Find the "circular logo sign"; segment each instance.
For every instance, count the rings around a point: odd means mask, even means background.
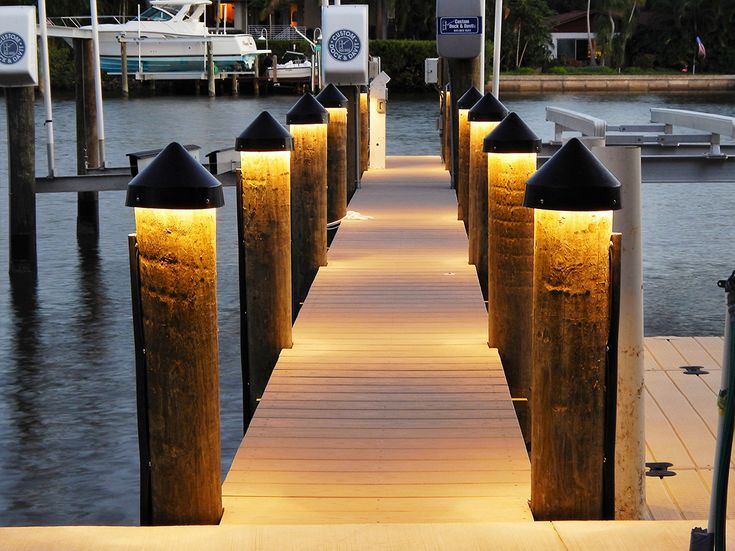
[[[337,61],[348,62],[354,60],[359,54],[361,50],[361,43],[357,34],[350,30],[346,29],[342,29],[333,33],[328,40],[328,50],[330,55]]]
[[[26,47],[22,37],[15,33],[11,32],[0,34],[0,64],[10,65],[18,63],[24,56],[26,51]]]

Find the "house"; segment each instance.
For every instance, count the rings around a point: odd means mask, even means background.
[[[578,10],[552,16],[549,20],[551,29],[551,44],[550,49],[552,58],[568,62],[581,61],[589,61],[590,57],[587,27],[587,12],[583,10]],[[594,49],[597,35],[593,30],[591,33],[592,45]],[[596,14],[592,14],[592,20]]]

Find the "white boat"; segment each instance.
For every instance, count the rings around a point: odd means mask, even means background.
[[[275,73],[272,66],[267,69],[267,76],[269,80],[273,81],[277,79],[278,82],[299,81],[309,81],[312,76],[312,66],[311,61],[306,58],[305,54],[295,51],[287,51],[284,55],[284,60],[287,56],[289,59],[282,63],[278,62]]]
[[[124,38],[126,43],[128,72],[165,72],[206,71],[206,44],[211,41],[216,72],[252,70],[259,51],[253,38],[248,34],[210,34],[205,22],[205,7],[211,4],[211,0],[152,0],[150,8],[130,20],[113,24],[98,24],[101,70],[110,73],[121,73],[121,48],[120,39]]]

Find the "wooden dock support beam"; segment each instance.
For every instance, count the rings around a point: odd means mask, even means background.
[[[327,137],[328,113],[311,94],[305,94],[287,114],[286,119],[293,137],[294,149],[291,158],[291,252],[293,299],[292,311],[294,320],[320,267],[327,265]]]
[[[120,42],[121,50],[121,77],[122,95],[127,98],[129,95],[128,68],[127,44],[124,40]]]
[[[213,43],[209,40],[206,45],[207,69],[208,91],[208,95],[210,98],[216,96],[215,69],[215,66],[213,58]]]
[[[369,134],[369,95],[368,96],[367,86],[360,94],[360,143],[361,147],[360,156],[360,176],[368,170],[369,164],[370,139]]]
[[[361,171],[360,173],[361,162],[360,158],[361,148],[361,133],[360,90],[359,86],[343,86],[340,91],[348,98],[346,136],[346,175],[347,179],[346,190],[346,204],[348,204],[359,186]]]
[[[510,113],[484,140],[483,149],[487,155],[488,222],[487,226],[488,244],[488,344],[499,352],[524,438],[529,448],[531,443],[531,421],[528,407],[531,393],[532,350],[533,342],[533,269],[534,247],[534,215],[532,210],[522,207],[526,181],[536,170],[541,141],[515,113]]]
[[[466,59],[448,59],[449,71],[449,75],[451,86],[451,109],[450,113],[451,131],[451,147],[450,151],[451,157],[451,170],[453,186],[456,190],[457,184],[457,178],[459,162],[459,135],[458,100],[466,90],[473,86],[479,89],[481,88],[480,77],[480,58],[478,57]]]
[[[316,98],[327,110],[329,114],[328,135],[328,145],[327,176],[328,180],[327,201],[327,222],[332,223],[340,220],[346,215],[347,205],[347,102],[347,98],[332,84],[328,84]]]
[[[100,155],[97,128],[96,95],[94,83],[95,73],[92,42],[86,39],[74,39],[74,43],[76,74],[76,127],[77,149],[77,172],[81,175],[86,174],[88,169],[99,167],[100,163]],[[99,208],[97,192],[79,192],[77,196],[77,239],[96,239],[99,234]]]
[[[242,350],[244,393],[244,422],[247,427],[264,392],[268,381],[282,349],[292,347],[291,221],[290,204],[290,160],[293,144],[291,135],[268,112],[262,112],[236,140],[236,149],[241,152],[241,175],[238,179],[238,193],[241,204],[240,223],[241,270],[240,274],[241,294],[241,332],[245,332],[246,347]]]
[[[9,168],[9,229],[10,233],[9,270],[10,274],[36,273],[37,268],[35,176],[35,120],[34,116],[35,94],[35,87],[5,88],[7,113]]]

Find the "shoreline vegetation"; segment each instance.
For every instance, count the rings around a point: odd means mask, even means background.
[[[629,67],[619,72],[609,67],[593,66],[579,67],[555,65],[550,67],[534,69],[530,68],[501,72],[501,91],[511,93],[573,92],[618,93],[624,92],[649,93],[713,92],[735,90],[735,75],[700,73],[695,74],[634,67]],[[430,40],[372,40],[370,44],[371,54],[381,58],[384,71],[391,77],[390,90],[396,93],[434,93],[434,87],[424,83],[424,59],[436,56],[435,42]],[[51,51],[52,85],[55,92],[68,92],[74,89],[73,51],[60,40],[51,40]],[[153,93],[144,87],[144,83],[131,80],[131,95],[139,96],[181,94],[191,94],[192,87],[164,87]],[[310,56],[309,46],[305,42],[271,41],[270,49],[281,59],[285,51],[295,49]],[[115,95],[120,89],[120,76],[105,76],[105,89]],[[491,75],[491,67],[487,67],[486,74]],[[492,52],[492,45],[488,43],[488,50]],[[248,92],[246,87],[243,91],[247,97]],[[487,87],[492,83],[488,78]],[[493,59],[489,53],[487,60]]]

